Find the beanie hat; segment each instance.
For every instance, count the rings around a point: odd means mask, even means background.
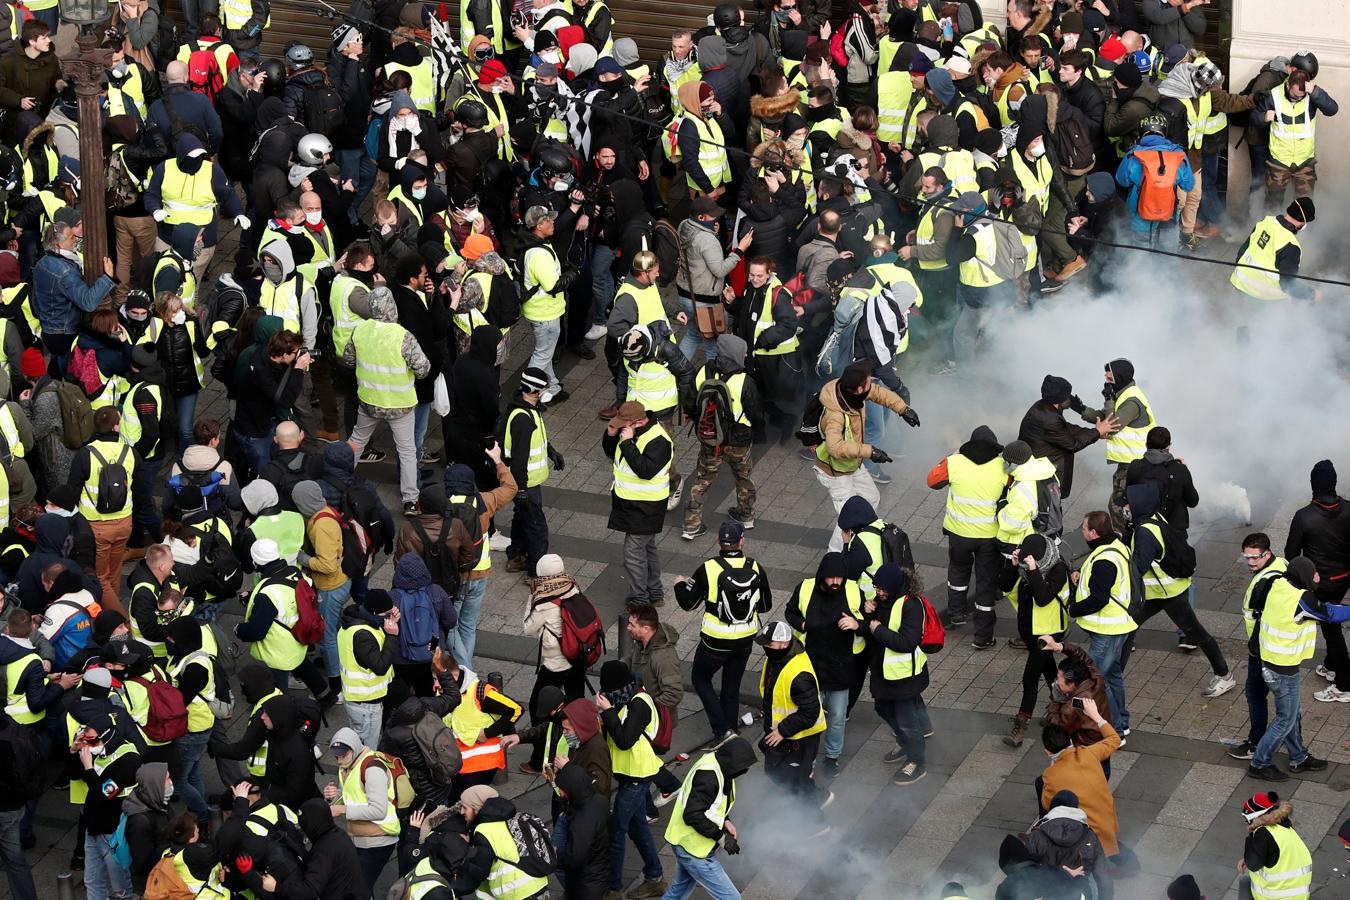
[[[1101,57],[1112,63],[1117,63],[1126,55],[1126,48],[1122,41],[1114,34],[1102,41],[1099,51]]]
[[[909,66],[909,73],[915,75],[926,76],[933,68],[933,64],[927,55],[918,52],[914,57]]]
[[[546,372],[536,367],[528,367],[522,372],[520,384],[521,393],[541,393],[548,387],[549,378]]]
[[[1254,795],[1244,802],[1242,812],[1244,817],[1249,824],[1274,808],[1280,801],[1279,795],[1274,792],[1262,792]]]
[[[461,253],[464,259],[471,261],[477,260],[483,255],[494,250],[493,240],[484,234],[473,233],[465,240]]]
[[[93,624],[92,635],[95,644],[105,644],[110,640],[113,633],[118,627],[128,624],[128,620],[124,614],[112,609],[103,609],[96,617]]]
[[[1330,494],[1336,492],[1337,482],[1337,474],[1333,462],[1324,459],[1315,464],[1310,473],[1310,484],[1314,494]]]
[[[1078,797],[1074,791],[1065,789],[1057,792],[1052,798],[1049,808],[1063,807],[1076,808],[1080,808],[1080,802]]]
[[[319,483],[312,480],[297,482],[292,489],[292,499],[297,511],[307,517],[313,517],[325,509],[328,505]]]
[[[75,492],[68,485],[62,484],[51,488],[48,493],[47,504],[65,510],[75,510],[78,501]]]
[[[1082,14],[1075,11],[1068,11],[1061,15],[1059,24],[1061,33],[1068,34],[1082,34],[1084,26]]]
[[[1315,206],[1311,197],[1297,197],[1287,208],[1286,213],[1291,219],[1306,224],[1315,220],[1316,214]]]
[[[362,602],[363,607],[369,612],[377,616],[389,612],[394,606],[392,598],[388,591],[379,589],[370,589]]]
[[[260,566],[276,561],[280,558],[278,544],[272,539],[263,538],[255,541],[251,548],[251,559],[255,565]]]
[[[1065,379],[1054,375],[1047,375],[1043,381],[1041,388],[1041,396],[1042,400],[1053,403],[1067,402],[1070,398],[1072,391],[1071,383]]]
[[[871,372],[871,365],[866,362],[856,362],[849,365],[839,379],[839,386],[850,391],[862,385]]]
[[[557,78],[561,75],[558,65],[553,63],[543,62],[535,70],[536,77]],[[543,32],[544,35],[550,32]]]
[[[1189,874],[1183,874],[1168,885],[1166,897],[1170,900],[1204,900],[1204,897],[1194,877]]]
[[[1030,460],[1032,455],[1030,447],[1026,442],[1019,440],[1014,440],[1006,445],[1003,450],[1002,455],[1004,460],[1015,465],[1020,465],[1024,464]]]
[[[611,57],[605,57],[598,60],[594,67],[594,71],[597,76],[602,75],[620,75],[623,71],[622,67]]]
[[[908,585],[906,576],[902,569],[894,563],[884,563],[877,571],[873,578],[873,583],[875,587],[886,592],[889,598],[894,600],[906,594]]]
[[[24,350],[21,358],[20,369],[21,373],[30,380],[38,378],[47,371],[48,366],[40,351],[36,348],[29,348]]]
[[[621,660],[609,660],[602,665],[600,676],[600,686],[602,691],[613,691],[623,688],[632,682],[632,676],[628,664]]]
[[[9,252],[2,252],[0,256],[0,287],[11,287],[17,285],[22,278],[17,255]]]
[[[1127,88],[1139,88],[1142,83],[1142,75],[1132,59],[1120,61],[1114,68],[1113,73],[1115,80]]]
[[[639,62],[639,49],[634,39],[625,37],[615,40],[612,49],[612,56],[619,65],[626,68],[633,66]]]
[[[542,556],[537,562],[535,568],[537,577],[542,578],[561,576],[565,574],[565,569],[563,561],[559,555],[550,553]]]
[[[107,669],[100,667],[89,668],[84,674],[81,683],[81,693],[85,698],[107,697],[112,687],[112,679],[111,674]]]

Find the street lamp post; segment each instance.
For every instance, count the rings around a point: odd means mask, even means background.
[[[83,242],[84,273],[87,284],[92,285],[103,273],[103,261],[108,256],[106,189],[100,104],[103,80],[112,55],[110,51],[101,49],[94,26],[109,19],[112,8],[106,0],[58,0],[61,19],[80,28],[74,53],[61,58],[64,76],[73,81],[78,101],[78,124],[80,139],[80,209],[84,227]]]

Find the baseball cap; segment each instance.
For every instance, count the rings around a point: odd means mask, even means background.
[[[786,622],[779,620],[764,623],[755,639],[757,644],[764,645],[778,642],[791,641],[793,637],[793,632]]]
[[[719,529],[718,536],[719,543],[725,545],[734,545],[739,543],[744,537],[744,528],[740,523],[729,521],[722,523]]]
[[[531,206],[525,214],[524,221],[527,228],[532,229],[536,227],[542,221],[546,219],[557,219],[557,212],[545,206]]]

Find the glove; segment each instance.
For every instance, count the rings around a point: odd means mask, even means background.
[[[555,291],[564,291],[570,288],[573,283],[579,275],[579,270],[573,267],[569,267],[563,270],[555,286]]]
[[[740,847],[738,841],[730,835],[725,835],[723,839],[723,850],[729,855],[738,855],[740,851]]]
[[[918,414],[912,407],[908,407],[900,416],[906,423],[912,427],[920,427],[920,420]]]
[[[556,451],[551,451],[550,456],[556,471],[561,472],[564,470],[565,462],[563,454]]]
[[[874,447],[871,454],[870,459],[873,462],[880,464],[890,463],[894,460],[884,451],[879,448]]]
[[[1072,410],[1081,414],[1085,407],[1085,405],[1078,395],[1072,394],[1069,399],[1069,405]]]
[[[157,209],[152,212],[152,218],[157,222],[162,222],[166,219],[168,212],[164,209]]]
[[[236,869],[241,875],[249,873],[253,867],[253,861],[250,855],[240,855],[235,858],[235,865]]]
[[[235,217],[236,224],[243,230],[248,230],[251,226],[251,220],[245,215],[240,215]]]

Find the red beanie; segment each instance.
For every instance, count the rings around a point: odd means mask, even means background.
[[[28,348],[22,352],[20,367],[21,374],[30,380],[35,380],[48,371],[48,366],[40,350],[36,348]]]

